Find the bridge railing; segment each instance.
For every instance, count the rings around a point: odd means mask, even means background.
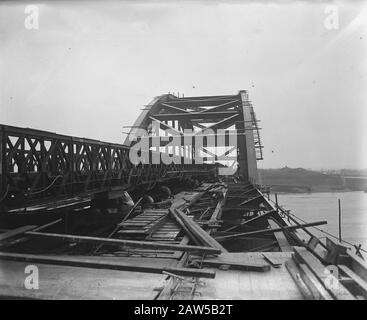
[[[128,149],[122,145],[112,144],[94,140],[61,135],[49,132],[1,125],[1,195],[8,204],[17,204],[50,196],[58,196],[85,193],[90,191],[124,183],[123,174],[131,165],[128,160]]]
[[[129,159],[129,148],[123,145],[108,143],[100,141],[57,134],[39,130],[0,125],[0,206],[4,212],[6,208],[17,207],[49,199],[61,198],[121,188],[127,189],[138,184],[151,184],[160,179],[180,177],[186,172],[195,171],[195,165],[167,165],[157,164],[133,165]],[[206,172],[202,165],[201,171]]]

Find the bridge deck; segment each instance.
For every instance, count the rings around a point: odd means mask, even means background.
[[[346,248],[328,241],[326,246],[315,250],[322,242],[312,240],[307,244],[309,251],[298,246],[304,246],[295,231],[287,231],[289,226],[269,201],[254,185],[247,183],[219,183],[205,184],[193,190],[179,192],[174,196],[170,207],[177,215],[171,215],[166,203],[159,208],[150,208],[139,212],[123,223],[119,223],[120,231],[111,239],[41,231],[33,231],[30,226],[7,240],[7,230],[2,230],[4,237],[0,244],[5,246],[0,255],[0,295],[8,297],[15,297],[49,299],[246,299],[346,299],[367,297],[364,289],[367,266],[361,258],[351,256],[346,260]],[[351,269],[346,271],[351,277],[341,291],[326,290],[324,278],[325,263],[337,264],[340,254]],[[25,287],[26,276],[25,267],[30,264],[38,266],[39,275],[39,290],[30,290]],[[191,218],[182,219],[178,213],[185,211]],[[11,244],[17,241],[25,238],[24,246]],[[104,244],[97,253],[93,245]],[[293,228],[299,228],[309,232],[303,226],[293,224]],[[217,243],[222,253],[218,255],[212,252],[218,250]],[[197,246],[197,240],[209,243]],[[203,256],[202,249],[212,250]]]
[[[156,299],[159,295],[161,287],[167,284],[166,275],[110,270],[102,270],[87,268],[38,264],[40,280],[38,290],[28,290],[24,287],[25,267],[30,263],[10,261],[5,263],[0,261],[0,291],[2,296],[43,299],[152,299]],[[216,273],[215,279],[203,279],[204,284],[197,288],[194,299],[207,299],[211,300],[220,299],[303,299],[302,295],[283,264],[280,268],[273,268],[268,272],[262,272],[231,270],[224,271],[213,269]],[[111,257],[95,257],[94,259],[131,261],[135,263],[154,264],[158,266],[177,265],[177,260],[166,259]],[[182,298],[186,299],[190,298],[186,290],[184,295],[179,287],[173,298],[177,299]],[[274,256],[284,257],[284,253],[273,253]],[[260,257],[262,252],[250,254]]]

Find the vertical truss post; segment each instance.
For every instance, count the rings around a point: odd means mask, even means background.
[[[1,127],[0,138],[0,153],[1,151],[0,158],[0,200],[1,198],[0,206],[1,212],[6,211],[4,210],[5,206],[4,204],[5,202],[6,194],[8,189],[7,176],[6,151],[7,137],[6,132],[4,127]]]
[[[255,184],[258,183],[258,177],[256,157],[256,152],[255,148],[253,127],[252,120],[251,108],[250,103],[248,98],[248,94],[246,90],[242,90],[240,93],[242,103],[243,117],[243,124],[245,136],[244,140],[245,142],[245,146],[240,146],[240,150],[242,161],[243,167],[240,163],[240,168],[245,176],[250,182]]]

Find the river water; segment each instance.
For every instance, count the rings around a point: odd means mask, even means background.
[[[278,203],[285,209],[290,210],[294,214],[306,221],[311,222],[319,220],[325,220],[329,223],[318,227],[337,236],[338,236],[338,199],[341,199],[342,223],[342,239],[350,242],[354,244],[362,244],[362,249],[367,250],[367,193],[363,192],[337,192],[333,193],[325,192],[326,193],[294,194],[278,194]],[[318,235],[325,236],[325,234],[321,234],[312,227],[312,232]],[[274,195],[271,195],[271,199],[274,199]]]

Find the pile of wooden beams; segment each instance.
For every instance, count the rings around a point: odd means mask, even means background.
[[[178,268],[167,266],[157,266],[153,264],[145,263],[133,264],[135,263],[120,261],[107,261],[100,257],[96,260],[97,257],[81,257],[61,256],[41,255],[17,253],[0,252],[0,260],[7,260],[22,261],[31,262],[80,267],[97,268],[154,273],[161,273],[164,271],[184,276],[214,278],[215,271],[191,269],[182,267]],[[116,245],[124,247],[160,250],[169,250],[183,252],[192,252],[196,254],[219,254],[222,250],[208,246],[196,246],[172,243],[168,243],[153,241],[143,241],[94,237],[42,232],[40,231],[58,222],[59,220],[40,227],[34,226],[25,226],[8,231],[1,234],[0,242],[11,240],[21,237],[45,239],[51,239],[75,243],[89,243],[103,245]]]
[[[294,247],[293,259],[286,262],[286,266],[294,280],[306,299],[329,300],[344,300],[367,299],[367,281],[349,267],[343,264],[339,265],[325,265],[311,252],[306,248],[298,247]],[[361,259],[364,266],[363,270],[365,270],[367,264]]]
[[[197,224],[194,220],[189,218],[188,216],[179,209],[171,208],[169,210],[170,214],[185,231],[192,241],[199,245],[199,244],[219,250],[219,252],[226,251],[223,246],[222,246],[212,237]]]

